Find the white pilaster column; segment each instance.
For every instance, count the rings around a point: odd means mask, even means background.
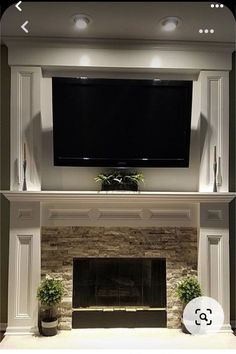
[[[8,323],[6,335],[17,334],[28,334],[33,332],[37,332],[38,322],[38,302],[36,298],[36,291],[40,281],[41,260],[40,241],[40,202],[11,202],[10,219],[10,233],[9,256],[9,270],[8,303]]]
[[[198,254],[198,272],[200,284],[203,291],[203,295],[211,297],[217,300],[222,305],[224,312],[224,324],[221,330],[224,331],[231,332],[230,319],[230,288],[229,265],[229,247],[228,204],[219,203],[219,204],[207,204],[200,204],[200,228]]]
[[[200,101],[201,108],[200,119],[200,159],[199,192],[213,192],[213,187],[214,175],[213,171],[214,153],[214,146],[216,146],[218,170],[217,172],[218,192],[228,192],[229,149],[228,145],[229,113],[229,73],[226,71],[202,71],[199,76],[201,90]],[[220,156],[220,166],[218,159]]]
[[[23,180],[23,148],[25,143],[26,151],[27,168],[26,173],[27,190],[41,190],[41,105],[41,79],[42,77],[41,68],[37,67],[28,67],[16,66],[11,68],[11,159],[10,163],[11,169],[11,190],[22,190]]]

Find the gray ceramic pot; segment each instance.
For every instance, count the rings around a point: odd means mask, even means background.
[[[49,322],[45,321],[41,321],[42,330],[42,334],[45,336],[53,336],[57,334],[57,331],[58,321],[56,318],[56,320]]]

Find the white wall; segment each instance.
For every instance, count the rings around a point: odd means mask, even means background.
[[[97,190],[101,187],[94,181],[94,177],[101,171],[105,170],[104,168],[82,167],[57,167],[53,166],[53,148],[52,125],[52,82],[50,77],[44,77],[42,80],[41,100],[43,137],[42,138],[42,190]],[[141,168],[137,170],[144,172],[145,184],[139,189],[153,191],[198,191],[199,171],[199,142],[197,130],[200,113],[200,101],[199,83],[194,80],[193,86],[192,122],[191,127],[191,137],[190,160],[189,168]],[[191,77],[196,81],[196,75]],[[170,79],[170,74],[167,78]]]

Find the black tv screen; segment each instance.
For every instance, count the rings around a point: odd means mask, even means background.
[[[188,167],[190,142],[192,94],[192,81],[169,81],[121,79],[52,78],[53,90],[53,127],[54,149],[54,165],[59,166],[96,166],[119,167]]]

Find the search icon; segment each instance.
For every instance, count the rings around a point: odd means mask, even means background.
[[[224,313],[222,307],[215,299],[206,296],[202,296],[193,299],[186,305],[183,314],[183,322],[185,326],[189,332],[195,335],[201,335],[213,333],[217,333],[221,329],[224,322]]]
[[[203,320],[208,321],[207,317],[205,313],[201,313],[199,316],[200,320]]]

